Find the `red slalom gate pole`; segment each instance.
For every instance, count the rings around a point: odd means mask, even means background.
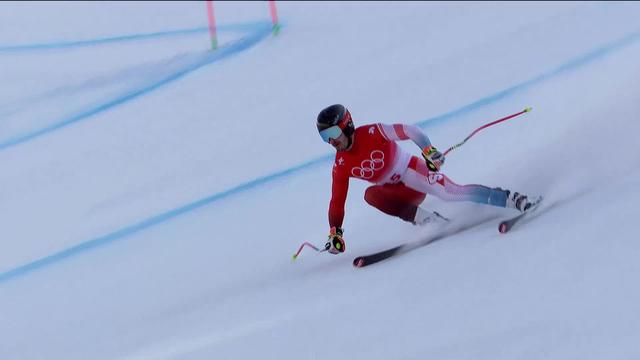
[[[486,124],[476,129],[461,142],[457,144],[452,146],[444,152],[445,156],[451,151],[461,146],[477,133],[482,130],[489,127],[499,123],[513,118],[523,114],[531,111],[533,109],[530,107],[528,107],[523,110],[519,112],[502,118]]]
[[[268,0],[273,27],[273,34],[277,36],[280,30],[280,25],[278,19],[277,11],[276,7],[275,0]]]
[[[211,40],[212,50],[216,50],[217,48],[217,37],[215,20],[213,2],[212,0],[207,0],[206,2],[207,8],[207,12],[209,23],[209,28]]]

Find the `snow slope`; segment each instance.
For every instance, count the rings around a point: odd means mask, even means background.
[[[277,2],[283,29],[272,37],[266,2],[216,2],[221,48],[210,52],[204,2],[2,2],[0,6],[0,224],[0,359],[425,359],[635,359],[640,357],[639,246],[635,226],[640,198],[640,154],[634,146],[640,126],[636,109],[640,93],[640,4],[629,2],[370,2]],[[439,230],[432,227],[416,228],[369,207],[361,198],[368,184],[352,180],[345,221],[347,253],[339,256],[304,252],[294,264],[290,257],[304,240],[320,245],[326,237],[332,151],[318,136],[313,123],[318,111],[333,102],[348,105],[356,123],[398,122],[419,124],[439,148],[445,149],[485,123],[532,105],[533,112],[483,131],[448,156],[444,172],[458,183],[479,183],[547,196],[538,216],[507,235],[497,234],[497,220],[513,212],[469,203],[447,203],[429,196],[424,204],[463,224],[496,217],[482,225],[370,268],[353,269],[352,257],[423,238]],[[415,145],[401,144],[416,154]]]

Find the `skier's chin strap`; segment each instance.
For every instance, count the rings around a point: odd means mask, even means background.
[[[346,148],[347,152],[352,147],[353,143],[353,139],[354,135],[352,133],[349,137],[348,135],[348,144]]]

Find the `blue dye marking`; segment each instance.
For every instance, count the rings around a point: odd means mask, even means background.
[[[195,28],[139,34],[125,35],[86,40],[66,41],[43,43],[12,45],[0,45],[0,53],[5,52],[19,52],[45,50],[101,45],[106,44],[160,38],[165,37],[180,36],[204,33],[208,33],[209,27],[197,27]],[[265,27],[265,22],[248,22],[250,23],[232,24],[227,24],[218,26],[216,31],[239,31],[248,32]]]
[[[256,44],[271,34],[272,27],[270,23],[263,23],[258,27],[254,27],[254,33],[235,42],[208,53],[204,54],[201,60],[170,75],[146,87],[141,88],[89,109],[76,115],[53,123],[45,127],[11,137],[0,142],[0,151],[31,140],[59,129],[86,119],[92,116],[127,102],[140,96],[146,94],[180,78],[204,66],[237,54]]]

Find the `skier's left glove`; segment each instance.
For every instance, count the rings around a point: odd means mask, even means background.
[[[327,242],[325,245],[325,249],[332,254],[337,254],[341,253],[345,251],[345,243],[343,239],[343,229],[339,227],[332,227],[330,230]]]
[[[437,172],[445,161],[444,155],[440,152],[433,146],[429,145],[422,150],[422,155],[426,162],[428,168],[431,171]]]

